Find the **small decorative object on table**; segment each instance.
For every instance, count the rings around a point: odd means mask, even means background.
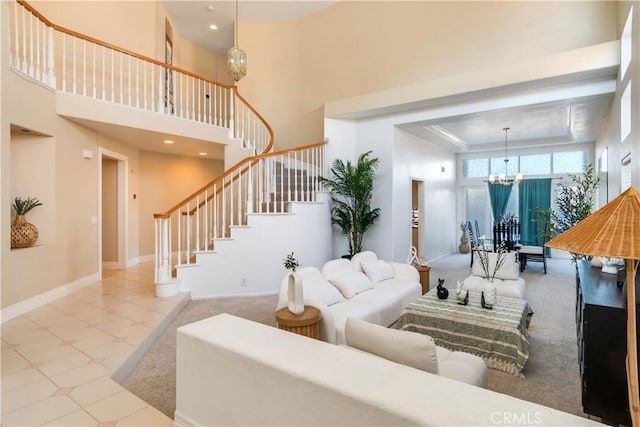
[[[295,257],[293,252],[283,260],[283,264],[286,269],[291,271],[288,277],[288,310],[295,315],[303,314],[304,310],[304,300],[302,284],[300,279],[295,272],[299,264]]]
[[[463,282],[458,281],[457,284],[456,291],[456,295],[460,305],[467,305],[469,300],[469,291],[467,290],[463,290],[462,288]]]
[[[16,213],[16,216],[11,225],[11,248],[25,248],[34,245],[40,235],[36,226],[26,221],[25,216],[29,211],[38,206],[43,204],[36,198],[28,198],[25,200],[20,197],[16,197],[12,206]]]
[[[448,289],[444,287],[444,279],[438,277],[437,294],[438,298],[441,299],[447,299],[448,297],[449,293]]]
[[[479,251],[477,253],[479,261],[484,273],[485,285],[481,297],[481,304],[483,308],[492,309],[497,300],[497,289],[494,283],[494,280],[496,273],[504,264],[507,253],[505,243],[502,241],[497,249],[496,261],[494,266],[489,266],[489,252]]]

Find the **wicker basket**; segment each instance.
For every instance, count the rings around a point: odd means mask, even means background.
[[[11,249],[29,247],[35,244],[39,235],[37,228],[32,223],[27,222],[24,215],[17,215],[14,220],[11,226]]]

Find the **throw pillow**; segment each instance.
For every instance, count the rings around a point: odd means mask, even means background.
[[[345,299],[341,293],[325,279],[314,277],[303,281],[303,292],[305,301],[319,302],[327,306],[330,306],[336,303],[344,301]]]
[[[371,353],[388,360],[438,375],[438,364],[436,346],[432,337],[415,332],[405,331],[387,328],[358,319],[349,317],[346,322],[345,329],[345,339],[348,346]]]
[[[341,275],[329,280],[331,284],[335,286],[346,299],[350,298],[357,294],[373,287],[371,281],[363,273],[351,270]]]
[[[394,272],[392,266],[388,263],[383,260],[378,259],[378,260],[371,262],[365,262],[361,263],[362,270],[371,281],[373,283],[377,283],[385,280],[394,278]]]
[[[515,262],[515,252],[509,252],[504,254],[505,257],[503,265],[498,270],[495,275],[495,277],[503,280],[511,280],[519,278],[519,272],[518,267]],[[472,274],[481,277],[486,277],[480,261],[478,252],[474,252],[474,260],[472,268]],[[495,269],[498,253],[492,252],[487,252],[489,270],[489,274],[492,275]]]

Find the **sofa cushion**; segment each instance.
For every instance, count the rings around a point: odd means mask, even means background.
[[[336,287],[345,298],[350,298],[364,291],[373,287],[371,281],[363,273],[352,270],[328,280],[332,285]]]
[[[391,265],[385,261],[380,259],[370,262],[362,262],[361,265],[362,270],[372,283],[378,283],[385,280],[392,279],[394,276],[394,271]]]
[[[375,307],[370,305],[353,302],[349,300],[344,301],[344,302],[327,307],[327,311],[332,316],[335,330],[335,344],[343,344],[346,342],[345,337],[345,327],[347,319],[350,318],[360,319],[365,321],[374,323],[377,322],[378,315]]]
[[[436,346],[437,357],[438,361],[439,374],[446,377],[480,387],[487,388],[488,370],[483,359],[475,355],[463,352],[454,352],[442,347]]]
[[[375,323],[384,326],[388,326],[397,321],[404,308],[400,294],[391,291],[378,288],[374,288],[358,294],[351,298],[350,301],[368,305],[372,307],[376,310],[377,316]]]
[[[496,288],[498,296],[512,298],[525,299],[526,283],[524,279],[519,276],[517,279],[511,280],[494,279],[494,284]],[[477,276],[472,274],[463,281],[462,288],[464,290],[468,290],[474,292],[479,292],[483,291],[487,281],[483,277]]]
[[[495,272],[495,278],[506,280],[511,280],[519,278],[519,271],[515,261],[515,252],[509,252],[504,254],[505,255],[504,264]],[[483,277],[485,276],[480,260],[478,259],[479,255],[477,251],[473,253],[474,259],[472,270],[472,275]],[[489,274],[493,274],[496,264],[498,253],[492,252],[485,252],[488,256]]]
[[[346,344],[350,346],[376,355],[395,362],[428,372],[438,374],[438,362],[435,343],[431,337],[418,333],[387,328],[349,317],[346,322],[345,331]]]
[[[415,301],[422,295],[422,289],[420,283],[417,281],[394,278],[373,284],[374,288],[394,292],[401,301],[402,308]]]
[[[350,262],[352,263],[354,269],[358,271],[364,271],[362,268],[362,263],[374,262],[378,260],[377,256],[374,252],[370,251],[364,251],[356,254],[352,257]]]
[[[353,271],[355,271],[353,266],[350,260],[346,259],[334,259],[325,263],[322,269],[322,276],[327,280],[331,282],[333,278],[339,277],[346,273]]]
[[[328,306],[345,301],[345,299],[338,289],[332,285],[322,277],[315,277],[303,280],[303,295],[305,300],[316,301]]]

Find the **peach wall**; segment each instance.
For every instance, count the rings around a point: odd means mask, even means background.
[[[117,262],[118,258],[117,247],[118,249],[118,211],[117,188],[118,183],[117,166],[117,161],[112,159],[103,158],[102,163],[102,258],[101,262]]]
[[[156,7],[154,2],[148,1],[129,1],[125,2],[115,1],[57,1],[29,1],[30,4],[50,21],[58,25],[76,32],[81,33],[146,56],[155,57],[155,25]]]
[[[50,91],[23,79],[11,72],[2,74],[2,124],[3,132],[12,123],[50,136],[53,146],[52,171],[47,178],[46,187],[53,186],[46,193],[46,205],[37,214],[46,214],[46,220],[51,222],[50,237],[43,240],[42,244],[28,249],[10,250],[6,224],[2,229],[2,307],[6,307],[60,286],[95,274],[98,270],[97,249],[97,225],[91,221],[97,216],[97,169],[96,158],[86,160],[82,156],[82,150],[87,149],[96,154],[97,144],[96,133],[72,122],[60,118],[55,112],[55,95]],[[9,203],[4,192],[5,183],[9,194],[17,190],[16,183],[7,172],[12,168],[3,168],[3,209],[8,209]],[[11,158],[4,155],[10,150],[9,140],[2,136],[3,164]],[[35,173],[35,182],[39,182]]]
[[[323,136],[323,104],[328,101],[419,82],[441,77],[521,61],[529,58],[596,44],[616,39],[616,2],[338,2],[338,3],[296,21],[269,24],[241,23],[242,47],[248,53],[248,74],[239,84],[241,92],[274,127],[277,147],[292,146],[320,140]]]
[[[140,206],[140,255],[145,258],[153,256],[154,250],[154,221],[153,214],[165,212],[193,192],[224,172],[223,161],[181,156],[174,156],[146,151],[140,151],[140,192],[139,196]]]

